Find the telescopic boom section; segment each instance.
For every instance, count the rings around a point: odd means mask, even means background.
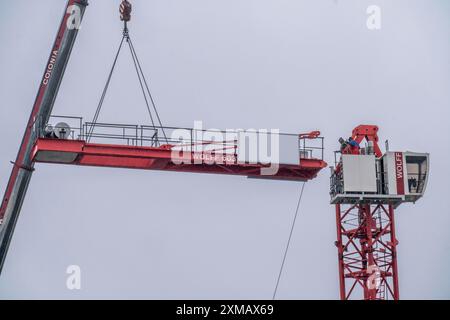
[[[50,55],[25,131],[7,186],[0,208],[0,273],[2,268],[12,235],[14,230],[33,170],[32,152],[33,146],[36,140],[34,128],[39,127],[44,128],[51,114],[54,103],[75,41],[80,24],[87,6],[87,0],[68,0],[61,23],[53,46]]]

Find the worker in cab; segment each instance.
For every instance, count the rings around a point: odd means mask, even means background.
[[[349,137],[348,140],[344,140],[343,138],[340,138],[339,141],[341,145],[341,153],[344,154],[359,154],[360,150],[360,146],[358,142],[356,141],[351,137]]]
[[[358,142],[356,141],[351,137],[349,137],[348,142],[347,142],[350,149],[350,154],[359,154],[360,152],[360,146]]]

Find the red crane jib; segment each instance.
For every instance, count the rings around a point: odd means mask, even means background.
[[[328,166],[325,161],[318,159],[299,159],[299,165],[280,164],[277,172],[273,175],[261,175],[261,169],[269,165],[239,163],[235,157],[225,163],[211,164],[202,162],[196,163],[189,159],[201,159],[206,153],[190,152],[181,153],[180,157],[175,159],[170,146],[150,147],[105,144],[89,143],[82,140],[65,140],[40,138],[36,142],[32,156],[34,162],[106,167],[126,168],[199,173],[208,173],[234,175],[240,175],[257,178],[304,181],[310,180],[316,177],[319,171]],[[186,160],[182,164],[174,164],[179,162],[173,160]]]

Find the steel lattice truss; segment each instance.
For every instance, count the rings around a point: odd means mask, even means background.
[[[339,264],[340,294],[342,299],[350,299],[354,296],[360,296],[357,292],[363,292],[364,299],[375,300],[399,299],[396,247],[398,243],[395,236],[394,209],[391,205],[378,204],[374,205],[359,203],[351,205],[336,205],[337,234],[337,241]]]

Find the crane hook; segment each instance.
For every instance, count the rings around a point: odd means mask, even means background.
[[[131,20],[131,16],[132,6],[130,2],[126,0],[123,0],[119,8],[121,22],[122,20],[124,23],[123,34],[124,36],[127,40],[128,42],[129,37],[129,33],[127,23]]]
[[[132,7],[131,3],[127,0],[123,0],[121,4],[120,5],[120,10],[119,8],[120,14],[120,19],[125,22],[125,24],[131,20],[131,15]]]

